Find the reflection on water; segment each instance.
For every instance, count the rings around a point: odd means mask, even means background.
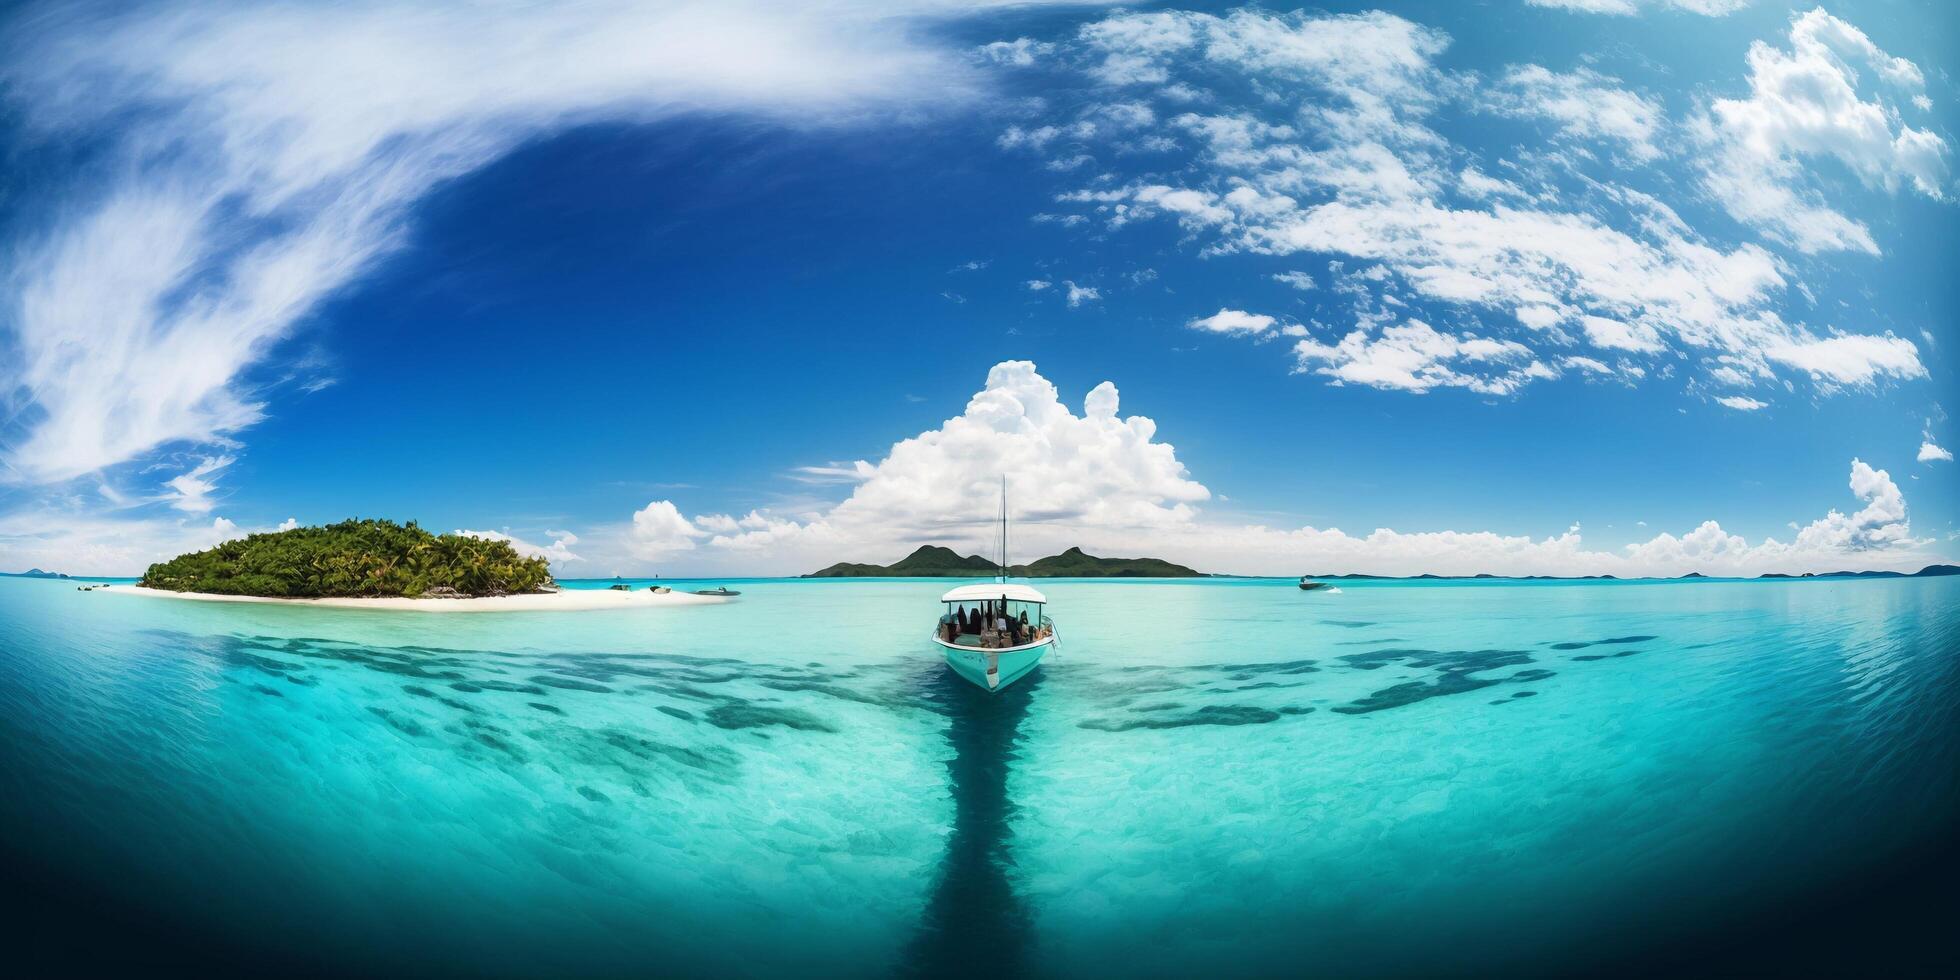
[[[1001,692],[990,694],[938,666],[924,683],[927,699],[948,714],[946,736],[951,752],[945,764],[954,809],[952,829],[916,939],[910,945],[901,969],[906,975],[926,977],[957,976],[1018,977],[1028,972],[1027,952],[1033,923],[1012,882],[1011,825],[1018,807],[1009,795],[1009,774],[1020,753],[1022,723],[1043,680],[1040,668]]]

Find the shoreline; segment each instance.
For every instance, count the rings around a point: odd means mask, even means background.
[[[554,592],[471,598],[342,597],[318,598],[262,597],[174,591],[119,584],[98,589],[106,592],[198,601],[266,604],[273,605],[441,613],[538,612],[571,612],[717,604],[727,603],[729,598],[677,592],[658,594],[644,589],[627,592],[604,589],[564,589]]]

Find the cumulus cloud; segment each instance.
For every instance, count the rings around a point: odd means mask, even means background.
[[[1767,403],[1746,396],[1725,396],[1714,399],[1721,405],[1739,411],[1752,412],[1767,407]]]
[[[30,482],[57,482],[115,465],[173,443],[218,444],[262,418],[265,396],[250,372],[300,320],[406,240],[412,205],[437,185],[487,164],[529,139],[598,120],[645,123],[692,113],[733,113],[800,127],[848,122],[865,109],[960,99],[976,89],[966,58],[934,46],[915,21],[949,13],[941,4],[776,3],[648,4],[603,0],[566,5],[461,4],[408,9],[372,1],[242,5],[179,3],[45,7],[36,18],[14,18],[0,90],[31,139],[101,144],[104,161],[43,198],[14,247],[3,297],[11,357],[0,363],[0,388],[23,399],[24,434],[5,451],[9,474]]]
[[[1099,288],[1079,285],[1071,281],[1065,281],[1061,284],[1065,287],[1067,306],[1072,309],[1080,307],[1086,303],[1101,300]]]
[[[686,519],[672,501],[656,499],[632,515],[626,550],[634,557],[645,560],[663,559],[679,552],[692,551],[696,546],[696,539],[706,536],[705,532]]]
[[[689,520],[665,500],[637,513],[625,534],[631,541],[659,541],[644,556],[669,559],[685,551],[687,562],[750,573],[807,571],[840,560],[890,562],[922,543],[944,544],[966,553],[988,553],[1002,474],[1009,480],[1015,558],[1025,560],[1075,545],[1106,554],[1161,556],[1208,570],[1263,574],[1312,572],[1675,575],[1690,571],[1739,575],[1871,567],[1914,569],[1939,558],[1910,535],[1904,498],[1887,473],[1854,459],[1848,486],[1864,506],[1849,515],[1836,511],[1799,528],[1793,541],[1749,540],[1710,520],[1679,536],[1667,533],[1617,550],[1588,549],[1576,526],[1544,537],[1483,531],[1399,531],[1383,527],[1357,535],[1335,528],[1265,526],[1209,517],[1202,508],[1215,496],[1189,473],[1149,417],[1120,415],[1117,388],[1107,381],[1088,391],[1079,414],[1063,402],[1060,392],[1028,362],[1008,361],[995,366],[961,414],[919,435],[898,441],[841,503],[796,516],[754,510],[741,518],[714,513]]]
[[[1875,469],[1858,459],[1853,459],[1849,484],[1853,493],[1866,503],[1866,507],[1848,516],[1833,509],[1824,517],[1798,531],[1795,547],[1799,550],[1855,553],[1881,550],[1910,541],[1906,504],[1902,493],[1886,471]]]
[[[1866,185],[1892,192],[1908,187],[1935,200],[1945,199],[1948,145],[1935,133],[1903,123],[1896,100],[1923,95],[1924,75],[1912,62],[1886,54],[1856,27],[1818,8],[1794,18],[1785,47],[1758,41],[1749,48],[1749,95],[1714,101],[1697,126],[1708,149],[1703,183],[1711,198],[1723,204],[1736,218],[1762,227],[1768,234],[1805,252],[1849,250],[1877,254],[1881,249],[1863,224],[1833,209],[1804,166],[1806,160],[1824,158],[1836,161]]]
[[[1916,459],[1918,462],[1951,461],[1955,458],[1952,453],[1927,439],[1923,441],[1918,451]]]

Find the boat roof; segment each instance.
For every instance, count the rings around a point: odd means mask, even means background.
[[[1012,583],[980,583],[956,587],[943,595],[941,602],[965,602],[1004,598],[1012,601],[1046,603],[1045,595],[1028,585]]]

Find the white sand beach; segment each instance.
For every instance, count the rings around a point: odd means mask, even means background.
[[[446,613],[515,612],[558,612],[636,609],[729,602],[725,597],[696,595],[682,592],[655,593],[649,590],[619,591],[608,589],[565,589],[554,592],[475,598],[279,598],[168,591],[131,585],[116,585],[99,589],[109,593],[150,596],[199,601],[273,604],[299,606]]]

